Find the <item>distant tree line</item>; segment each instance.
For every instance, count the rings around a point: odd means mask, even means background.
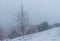
[[[29,27],[27,27],[29,28],[25,30],[25,32],[26,30],[25,35],[27,35],[39,32],[47,30],[52,28],[59,27],[60,27],[60,23],[54,23],[53,25],[49,25],[47,21],[45,22],[44,22],[40,24],[36,25],[32,25]],[[15,38],[23,36],[22,35],[20,31],[18,26],[16,27],[19,29],[12,29],[10,33],[8,34],[7,35],[8,39],[12,39]],[[0,28],[0,40],[7,39],[5,35],[7,33],[5,33],[3,28],[2,27],[1,25]]]

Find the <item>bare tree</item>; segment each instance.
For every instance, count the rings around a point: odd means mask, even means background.
[[[21,10],[19,12],[17,9],[18,15],[17,16],[19,24],[18,23],[19,27],[19,32],[23,37],[25,35],[27,30],[26,29],[27,25],[28,27],[28,17],[26,11],[24,11],[24,8],[22,4],[21,6]]]

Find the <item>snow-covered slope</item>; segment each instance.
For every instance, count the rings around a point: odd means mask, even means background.
[[[38,33],[29,35],[22,37],[16,38],[9,41],[60,41],[60,27],[57,28],[55,28],[48,30]]]

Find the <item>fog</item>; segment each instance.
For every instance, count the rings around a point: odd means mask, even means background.
[[[19,11],[21,4],[21,2],[23,2],[24,10],[28,12],[30,23],[31,24],[36,25],[34,24],[39,24],[45,21],[48,21],[50,25],[51,24],[52,24],[56,22],[60,22],[60,0],[21,0],[23,1],[19,0],[0,0],[0,23],[1,21],[0,25],[1,24],[5,27],[17,25],[16,24],[15,16],[17,8]]]

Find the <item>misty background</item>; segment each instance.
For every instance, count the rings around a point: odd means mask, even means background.
[[[60,22],[60,0],[0,0],[0,24],[1,24],[5,27],[3,28],[8,28],[10,26],[18,25],[15,23],[17,23],[15,18],[15,14],[18,12],[15,10],[20,10],[21,2],[23,2],[24,10],[28,12],[30,23],[30,24],[34,25],[42,23],[44,21],[48,21],[49,24],[54,24],[52,23]]]

